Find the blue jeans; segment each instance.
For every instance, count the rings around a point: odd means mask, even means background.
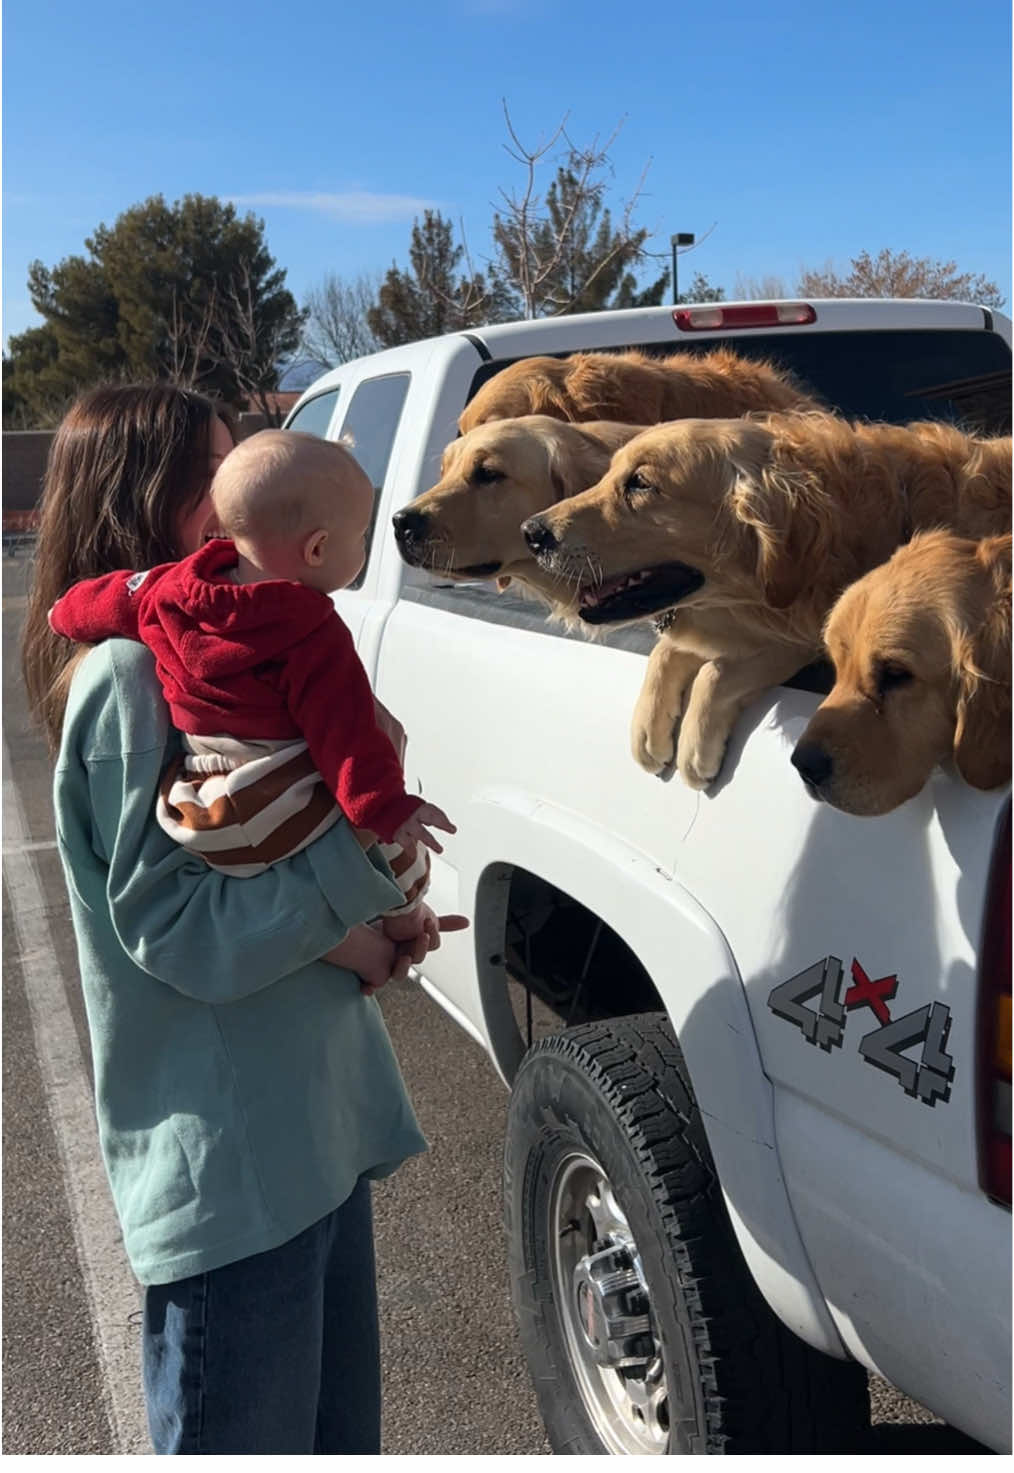
[[[350,1197],[339,1208],[284,1245],[215,1270],[144,1291],[143,1371],[149,1426],[156,1454],[380,1454],[380,1381],[378,1320],[369,1181],[362,1177]]]

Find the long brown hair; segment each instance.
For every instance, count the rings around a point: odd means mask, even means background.
[[[50,631],[47,615],[54,602],[77,581],[121,569],[143,569],[180,557],[176,530],[182,515],[196,506],[207,487],[210,471],[210,430],[216,414],[229,423],[228,414],[203,395],[168,384],[101,386],[80,396],[60,424],[50,448],[41,503],[34,572],[22,642],[22,669],[32,714],[44,730],[52,753],[58,748],[70,679],[80,648]]]

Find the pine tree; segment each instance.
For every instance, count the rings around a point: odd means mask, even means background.
[[[466,254],[464,246],[455,242],[453,224],[438,211],[425,210],[422,221],[415,220],[411,238],[408,271],[392,265],[381,284],[376,305],[367,312],[368,326],[382,346],[392,346],[479,325],[499,317],[499,300],[482,273],[460,269]]]
[[[277,267],[264,241],[263,222],[250,215],[240,218],[233,206],[210,196],[188,195],[171,206],[159,195],[125,211],[111,227],[101,224],[84,244],[88,254],[69,256],[51,269],[35,261],[29,271],[29,294],[45,325],[11,340],[4,383],[27,415],[46,413],[55,392],[65,398],[103,378],[168,378],[216,394],[233,404],[264,403],[266,394],[277,386],[278,364],[297,347],[304,317],[284,285],[285,273]]]

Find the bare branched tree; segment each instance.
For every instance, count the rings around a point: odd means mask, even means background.
[[[907,251],[895,252],[884,248],[875,258],[866,250],[850,261],[848,272],[842,276],[829,261],[821,270],[803,269],[796,290],[802,297],[892,297],[961,300],[1001,309],[1006,299],[1000,287],[983,275],[959,271],[956,262],[912,257]]]
[[[328,273],[319,286],[308,291],[304,305],[308,315],[300,349],[306,357],[325,367],[331,367],[377,351],[382,345],[369,325],[368,314],[377,303],[381,282],[379,273],[361,274],[348,280],[334,273]]]
[[[240,393],[263,414],[267,425],[278,426],[284,414],[272,400],[278,381],[278,367],[292,348],[291,324],[277,318],[265,321],[258,314],[258,299],[253,276],[248,262],[241,260],[236,269],[217,291],[218,309],[212,329],[217,352],[229,365]]]
[[[165,360],[168,376],[181,387],[196,388],[209,372],[209,348],[220,314],[217,282],[212,282],[209,289],[202,293],[203,300],[196,302],[190,293],[184,301],[177,285],[173,283],[167,315],[163,322]]]
[[[619,221],[615,224],[604,200],[611,168],[609,154],[622,124],[602,144],[597,137],[586,147],[577,146],[566,133],[566,115],[547,142],[530,149],[520,141],[505,101],[503,109],[510,142],[504,149],[524,170],[523,186],[513,191],[501,190],[502,207],[494,215],[493,236],[497,257],[493,276],[517,298],[519,314],[530,318],[661,300],[667,276],[663,275],[644,292],[638,293],[633,268],[642,265],[649,255],[644,246],[651,232],[633,224],[633,214],[643,190],[647,164],[632,195],[623,204]],[[559,143],[565,148],[564,158],[543,197],[536,186],[539,169]]]
[[[792,295],[783,277],[773,274],[766,274],[759,276],[750,276],[738,271],[735,280],[732,296],[732,300],[776,300],[788,298]]]
[[[418,258],[419,287],[465,327],[506,320],[512,316],[509,299],[505,297],[496,280],[476,269],[468,244],[463,220],[459,217],[458,225],[462,243],[455,248],[454,263],[464,260],[465,272],[455,281],[449,277],[431,253],[424,253]]]

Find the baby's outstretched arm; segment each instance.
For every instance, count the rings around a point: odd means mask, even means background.
[[[178,565],[164,564],[147,572],[135,573],[120,571],[83,581],[70,588],[49,610],[48,621],[54,632],[77,642],[93,644],[116,636],[138,640],[141,613],[151,593],[167,574],[172,574]]]
[[[400,826],[394,833],[394,842],[404,847],[420,841],[438,854],[444,851],[425,825],[430,825],[449,833],[456,833],[456,827],[442,810],[434,804],[423,802]]]
[[[329,790],[354,826],[373,830],[384,843],[395,842],[395,831],[420,805],[420,799],[405,792],[404,775],[395,746],[377,721],[375,699],[350,633],[334,610],[303,640],[290,648],[279,678],[290,716],[308,743],[310,755]]]

